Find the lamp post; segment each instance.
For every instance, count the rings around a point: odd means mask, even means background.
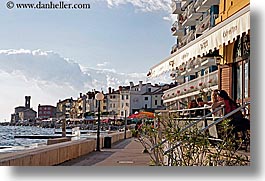
[[[101,102],[104,98],[104,95],[103,94],[99,92],[99,93],[96,94],[95,97],[98,102],[98,121],[97,136],[97,140],[96,151],[100,151],[100,100]]]
[[[124,126],[125,124],[124,133],[124,139],[126,139],[126,134],[127,120],[127,113],[126,115],[127,111],[127,108],[129,107],[125,106],[124,109],[125,113],[125,117]]]

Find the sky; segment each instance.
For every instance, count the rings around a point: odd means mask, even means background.
[[[170,14],[169,4],[171,0],[138,0],[134,1],[126,0],[69,0],[64,2],[85,3],[90,3],[91,8],[86,10],[47,10],[13,9],[9,10],[4,6],[7,1],[3,0],[0,5],[0,20],[1,24],[0,35],[0,49],[4,50],[9,49],[24,49],[31,50],[40,49],[46,51],[51,50],[63,56],[71,59],[85,66],[92,67],[97,67],[98,64],[103,64],[109,68],[113,68],[119,72],[148,72],[149,68],[169,55],[170,49],[174,42],[174,38],[171,36],[170,29],[172,22],[165,20]],[[35,0],[16,0],[13,2],[20,2],[31,3]],[[44,3],[49,1],[43,0]]]
[[[172,21],[170,13],[170,0],[65,0],[64,3],[90,3],[90,9],[51,10],[7,8],[8,0],[0,0],[0,87],[0,121],[10,121],[10,116],[16,106],[24,105],[24,96],[31,95],[31,107],[36,111],[38,104],[56,105],[57,100],[71,97],[76,98],[80,92],[86,92],[93,89],[105,90],[109,87],[117,89],[119,85],[129,85],[130,80],[136,84],[141,80],[146,81],[146,75],[150,68],[170,55],[170,50],[175,41],[170,32]],[[40,1],[28,0],[13,0],[14,3],[33,3]],[[47,3],[51,0],[42,0],[41,3]]]

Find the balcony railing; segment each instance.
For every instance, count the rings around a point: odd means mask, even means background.
[[[182,25],[177,21],[175,21],[175,22],[172,26],[171,30],[172,34],[172,36],[176,36],[183,37],[184,35],[184,31]]]
[[[199,12],[205,12],[213,5],[219,5],[220,1],[221,0],[197,0],[196,7],[196,11]]]
[[[209,15],[203,19],[196,27],[196,34],[203,34],[203,32],[209,29],[210,29],[210,22],[211,16]]]
[[[175,43],[172,47],[171,52],[171,54],[175,53],[178,49],[178,45],[176,44]]]
[[[220,1],[221,0],[204,0],[202,3],[202,5],[206,5],[205,6],[207,5],[210,6],[215,5],[219,5]]]
[[[193,2],[189,4],[185,10],[182,15],[183,15],[184,20],[182,25],[185,26],[192,26],[196,25],[196,20],[203,14],[201,13],[196,12],[196,9],[194,8],[195,2]]]
[[[198,95],[199,93],[199,91],[202,90],[208,89],[218,84],[218,71],[213,71],[215,72],[210,73],[192,80],[188,82],[182,84],[166,91],[165,92],[163,96],[163,100],[165,101],[169,99],[170,99],[194,92],[195,94],[197,90]]]
[[[185,3],[182,4],[181,8],[184,9],[191,3],[195,0],[185,0]]]
[[[195,30],[192,30],[188,32],[188,34],[181,38],[180,45],[180,47],[182,47],[189,43],[190,42],[195,39]]]
[[[199,18],[202,14],[201,12],[197,12],[194,6],[195,6],[195,2],[191,3],[188,7],[188,19],[191,20],[195,20]]]

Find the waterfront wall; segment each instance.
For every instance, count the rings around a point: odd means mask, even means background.
[[[89,153],[95,151],[96,145],[96,139],[82,139],[60,143],[41,147],[30,150],[21,151],[16,153],[0,154],[0,166],[48,166],[57,165],[64,162],[81,156]],[[108,135],[112,137],[112,143],[114,143],[124,139],[124,132],[120,132],[116,133],[112,133]],[[132,136],[131,132],[127,130],[126,135],[127,139]],[[101,137],[101,147],[104,147],[104,139],[105,138]]]

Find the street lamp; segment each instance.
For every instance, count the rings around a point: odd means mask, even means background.
[[[126,139],[126,134],[127,120],[127,113],[126,115],[128,107],[126,106],[124,106],[125,115],[125,119],[124,124],[125,125],[124,132],[124,139]]]
[[[104,98],[104,95],[103,94],[99,92],[99,93],[96,94],[95,97],[98,102],[98,123],[97,136],[97,140],[96,151],[100,151],[100,100],[101,102]]]

